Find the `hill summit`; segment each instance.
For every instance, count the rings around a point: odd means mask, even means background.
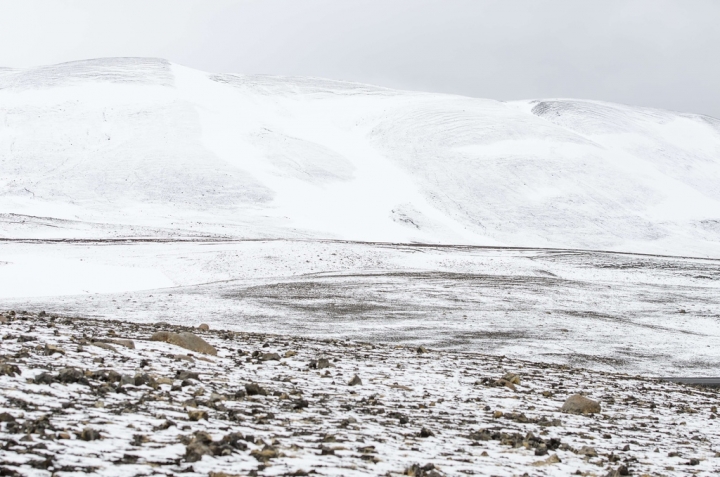
[[[25,69],[0,69],[0,238],[84,238],[159,237],[299,238],[594,249],[720,257],[720,120],[704,116],[584,100],[554,99],[507,102],[450,95],[393,90],[369,85],[316,78],[204,73],[155,58],[107,58]]]

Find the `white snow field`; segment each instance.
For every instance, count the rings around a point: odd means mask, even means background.
[[[0,68],[0,306],[145,321],[210,322],[234,329],[414,342],[542,360],[568,362],[603,369],[662,374],[712,374],[720,360],[720,138],[720,119],[595,101],[561,99],[506,102],[449,95],[403,91],[325,79],[205,73],[153,58],[108,58],[18,70]]]
[[[208,74],[155,59],[116,58],[83,61],[23,70],[0,71],[0,211],[27,216],[21,223],[6,219],[1,234],[9,238],[136,236],[140,234],[211,234],[247,238],[296,237],[352,240],[575,248],[720,257],[720,121],[708,117],[589,101],[547,100],[511,103],[449,95],[399,91],[359,84],[308,78]]]

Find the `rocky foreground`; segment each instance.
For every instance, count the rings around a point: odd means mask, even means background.
[[[332,340],[328,341],[173,326],[161,323],[150,325],[12,312],[0,315],[2,342],[0,360],[0,475],[200,475],[217,477],[235,475],[512,475],[720,475],[720,426],[716,420],[720,392],[648,379],[482,355]]]

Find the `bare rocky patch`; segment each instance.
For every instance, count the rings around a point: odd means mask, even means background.
[[[384,346],[341,340],[325,340],[156,324],[150,325],[17,312],[0,315],[0,475],[68,475],[87,472],[108,475],[357,475],[404,475],[427,476],[460,475],[708,475],[720,473],[720,426],[715,425],[720,394],[716,389],[696,388],[657,380],[477,354],[439,351],[424,347]],[[191,351],[175,343],[150,339],[159,332],[201,339],[218,352],[216,356]],[[569,397],[575,407],[562,409]]]

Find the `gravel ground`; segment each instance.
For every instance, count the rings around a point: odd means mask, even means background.
[[[230,475],[532,475],[717,475],[720,471],[720,426],[715,425],[720,392],[638,377],[487,355],[409,347],[183,327],[161,323],[143,324],[16,312],[0,314],[2,340],[0,370],[0,475],[198,475],[219,477]],[[206,355],[167,342],[154,340],[190,331],[214,347]],[[579,393],[599,403],[601,412],[580,415],[560,411],[567,399]]]

